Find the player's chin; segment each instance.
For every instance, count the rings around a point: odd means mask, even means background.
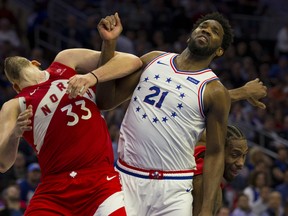
[[[238,173],[234,172],[230,171],[232,172],[226,173],[224,177],[226,181],[231,182],[232,181],[237,177]]]

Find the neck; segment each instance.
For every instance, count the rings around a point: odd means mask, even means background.
[[[207,58],[208,57],[197,56],[191,53],[187,47],[176,59],[176,65],[179,70],[183,70],[196,71],[208,68],[212,60],[212,56]]]
[[[37,71],[33,71],[24,74],[22,79],[20,85],[19,85],[21,89],[25,88],[26,87],[36,85],[46,81],[47,80],[46,75],[46,71],[43,71],[39,70]]]

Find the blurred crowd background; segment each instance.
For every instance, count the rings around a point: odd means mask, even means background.
[[[3,60],[8,56],[19,55],[40,61],[43,69],[47,68],[52,61],[56,53],[67,48],[83,47],[92,49],[100,50],[101,42],[97,29],[97,25],[101,18],[118,12],[122,21],[124,29],[117,43],[117,50],[134,54],[140,56],[152,50],[159,50],[179,53],[186,48],[186,41],[194,23],[202,15],[215,11],[221,12],[229,19],[234,31],[235,37],[233,45],[228,49],[223,57],[214,61],[211,66],[228,89],[237,88],[258,77],[268,88],[268,96],[262,100],[268,107],[264,110],[256,108],[245,101],[234,103],[231,108],[229,123],[240,127],[248,139],[249,151],[244,169],[238,177],[233,182],[225,184],[223,190],[224,203],[218,215],[230,215],[234,216],[251,215],[268,216],[272,215],[283,216],[288,216],[288,34],[288,0],[282,0],[129,0],[0,0],[0,107],[9,99],[15,96],[15,92],[5,77],[3,69]],[[0,215],[22,215],[40,180],[41,173],[36,156],[26,142],[22,139],[16,161],[12,168],[6,174],[0,174]],[[112,111],[103,112],[109,129],[115,152],[115,160],[117,157],[117,141],[119,133],[119,128],[128,103],[124,104]]]

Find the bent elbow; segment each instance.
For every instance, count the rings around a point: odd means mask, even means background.
[[[143,63],[141,59],[138,57],[132,54],[126,54],[126,55],[130,60],[130,65],[134,67],[132,68],[135,70],[137,70],[142,67]]]
[[[142,67],[143,63],[140,58],[137,57],[136,61],[135,59],[135,65],[137,68],[138,69]]]

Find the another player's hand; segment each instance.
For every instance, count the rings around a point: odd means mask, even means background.
[[[14,129],[14,135],[17,137],[22,137],[23,133],[26,131],[30,131],[32,130],[32,126],[31,125],[32,121],[30,119],[33,115],[32,105],[29,105],[27,108],[27,109],[20,113],[17,119],[15,128]]]
[[[262,109],[264,109],[266,108],[265,104],[259,101],[260,98],[266,97],[267,93],[267,87],[262,84],[264,83],[260,81],[259,78],[257,78],[253,80],[246,83],[244,86],[248,95],[250,96],[247,100],[248,102],[254,106],[258,107]]]
[[[68,86],[66,92],[69,96],[71,98],[76,98],[79,94],[79,96],[83,96],[85,94],[89,87],[91,87],[97,84],[96,81],[95,77],[90,73],[89,73],[82,75],[83,74],[78,74],[71,77],[68,81]]]
[[[123,29],[118,13],[116,12],[115,14],[110,16],[106,16],[106,17],[101,19],[97,27],[102,40],[107,41],[112,40],[116,40],[119,36],[121,33]]]

